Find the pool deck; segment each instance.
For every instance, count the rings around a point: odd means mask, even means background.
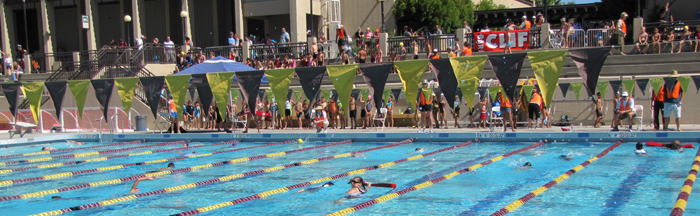
[[[247,134],[238,132],[228,133],[212,131],[196,131],[179,134],[146,132],[108,133],[101,135],[97,132],[87,133],[31,133],[22,138],[0,140],[0,146],[5,147],[17,145],[25,145],[56,142],[62,142],[66,140],[86,141],[121,142],[145,139],[150,142],[163,142],[180,140],[215,141],[238,140],[250,142],[271,142],[301,139],[308,141],[337,141],[351,139],[358,142],[389,142],[412,138],[420,142],[460,142],[477,139],[481,142],[534,142],[546,140],[550,142],[615,142],[623,138],[626,142],[644,142],[648,141],[669,142],[673,140],[680,140],[684,142],[700,142],[700,125],[681,125],[683,132],[669,131],[650,131],[654,128],[643,127],[641,131],[629,131],[610,132],[610,126],[604,126],[600,128],[574,126],[572,131],[562,131],[561,127],[556,127],[540,129],[529,129],[520,127],[515,133],[509,132],[502,132],[502,128],[497,128],[495,132],[491,132],[487,129],[455,129],[451,127],[447,129],[435,129],[433,133],[418,133],[416,129],[406,127],[382,130],[358,129],[331,129],[326,133],[315,133],[317,130],[300,130],[296,129],[278,130],[263,129],[260,133],[255,133],[258,129],[251,128]]]

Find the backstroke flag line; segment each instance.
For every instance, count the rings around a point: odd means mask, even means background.
[[[449,58],[454,71],[455,76],[462,93],[464,97],[464,101],[473,106],[475,94],[480,80],[482,76],[484,66],[488,57],[486,56],[473,56],[471,57],[457,57]]]
[[[109,117],[108,113],[109,109],[109,101],[110,101],[114,86],[114,79],[97,79],[93,80],[90,80],[94,89],[96,98],[97,100],[103,108],[102,110],[105,121],[109,123]]]
[[[139,79],[143,86],[147,101],[154,117],[154,118],[158,119],[158,107],[160,103],[161,97],[163,97],[161,90],[164,88],[165,78],[161,76],[157,76],[155,77],[140,77]]]
[[[418,89],[420,88],[420,84],[423,80],[423,76],[429,64],[429,60],[416,60],[412,61],[403,61],[393,62],[396,68],[403,84],[403,88],[405,92],[406,99],[408,103],[412,110],[417,111],[415,104],[418,93]]]
[[[11,111],[12,115],[16,118],[17,110],[17,103],[19,99],[19,92],[22,85],[21,83],[9,83],[5,84],[1,84],[2,90],[8,102],[10,111]]]
[[[268,79],[270,87],[279,105],[285,103],[288,98],[289,87],[295,70],[292,67],[287,69],[283,69],[265,70],[265,73]],[[280,112],[281,116],[285,118],[285,112]]]
[[[176,109],[180,118],[184,117],[183,116],[183,106],[187,96],[188,87],[190,83],[189,83],[191,76],[189,75],[172,75],[168,76],[165,76],[165,80],[170,91],[173,101],[176,105]]]
[[[46,82],[45,85],[47,89],[48,90],[56,111],[56,118],[59,122],[60,121],[62,113],[62,103],[65,96],[65,94],[67,86],[67,82],[65,81],[57,81],[55,82]]]
[[[209,85],[211,90],[211,94],[213,95],[214,99],[217,103],[217,107],[219,107],[219,112],[220,116],[226,116],[226,108],[228,104],[230,91],[231,86],[235,72],[224,72],[222,73],[208,73],[206,74]]]
[[[595,89],[598,82],[598,79],[604,63],[611,50],[611,47],[603,47],[599,48],[593,48],[568,51],[571,58],[576,64],[578,68],[578,72],[583,80],[588,92],[591,96],[595,95]],[[591,99],[595,101],[596,100],[593,96]]]
[[[324,76],[326,71],[326,67],[301,67],[299,68],[295,68],[295,72],[296,72],[305,95],[308,100],[309,98],[309,110],[304,111],[309,113],[315,107],[311,107],[318,99],[318,95],[321,85]]]
[[[338,97],[343,105],[343,109],[344,113],[349,113],[349,102],[351,97],[354,81],[355,76],[359,66],[355,64],[351,64],[349,65],[339,65],[327,66],[327,71],[330,79],[338,93]]]
[[[42,99],[44,88],[44,82],[27,82],[23,84],[22,89],[26,99],[29,102],[30,108],[36,124],[38,125],[39,119],[38,115],[39,115]]]
[[[78,110],[79,118],[82,119],[83,115],[84,106],[86,101],[87,94],[90,83],[90,80],[69,80],[68,82],[68,86],[70,90],[76,101],[76,103]]]
[[[530,60],[533,71],[538,83],[539,88],[543,97],[544,97],[545,106],[552,107],[551,103],[563,68],[564,61],[567,55],[566,50],[555,50],[551,51],[530,52],[526,54]]]
[[[521,71],[524,60],[528,53],[517,53],[519,54],[497,55],[489,56],[489,60],[492,66],[492,69],[499,81],[506,95],[510,100],[512,104],[514,100],[515,91],[518,80],[520,76]]]
[[[431,65],[439,84],[439,87],[446,100],[448,103],[449,107],[454,107],[455,95],[457,90],[458,84],[456,76],[453,67],[449,58],[444,58],[440,59],[431,59],[430,61]],[[440,95],[436,95],[439,101],[440,99]]]
[[[264,71],[244,71],[242,72],[235,72],[237,79],[238,83],[244,98],[247,102],[248,107],[251,112],[255,112],[255,108],[256,104],[257,96],[263,75],[264,75]]]
[[[384,90],[388,76],[394,66],[393,62],[389,62],[385,63],[374,63],[360,64],[360,69],[362,72],[365,81],[373,94],[374,105],[378,110],[381,106],[381,101],[383,96]]]
[[[114,82],[117,87],[118,93],[122,102],[122,104],[126,113],[130,111],[133,101],[135,93],[135,88],[139,81],[139,77],[129,77],[127,78],[120,78],[114,79]]]

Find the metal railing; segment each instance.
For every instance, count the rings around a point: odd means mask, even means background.
[[[234,55],[235,56],[234,60],[238,62],[241,62],[242,50],[240,46],[217,46],[213,47],[208,47],[203,50],[203,55],[204,53],[207,57],[214,56],[220,56],[231,59]]]
[[[601,28],[603,29],[588,29],[586,32],[586,46],[589,47],[598,47],[607,46],[611,45],[611,40],[614,30],[605,28]]]
[[[422,36],[400,37],[392,37],[388,39],[388,50],[394,50],[397,54],[401,52],[401,42],[406,49],[408,53],[413,53],[414,49],[412,45],[413,41],[417,44],[419,53],[425,53],[432,52],[432,50],[427,50],[430,43],[432,49],[436,49],[440,52],[444,52],[447,51],[447,48],[455,49],[456,41],[456,36],[453,34],[445,34],[441,35]]]
[[[283,58],[285,56],[289,56],[290,59],[298,59],[305,55],[308,55],[307,42],[297,42],[295,43],[289,43],[267,44],[254,44],[250,46],[251,53],[253,58],[260,59],[273,59],[277,57]]]
[[[73,56],[73,52],[60,52],[58,53],[40,53],[31,55],[31,60],[32,62],[36,61],[38,68],[34,65],[33,72],[40,73],[48,73],[57,71],[65,62],[70,62],[74,61]]]
[[[541,27],[532,27],[530,30],[530,44],[529,48],[532,49],[536,49],[541,48],[541,43],[540,39],[541,35]]]

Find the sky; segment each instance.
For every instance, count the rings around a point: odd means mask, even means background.
[[[584,4],[588,3],[601,2],[601,0],[572,0],[577,4]]]

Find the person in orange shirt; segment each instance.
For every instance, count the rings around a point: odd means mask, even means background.
[[[433,49],[433,53],[431,54],[430,59],[440,59],[440,56],[437,49]]]
[[[661,113],[661,119],[663,120],[663,124],[665,124],[665,119],[663,118],[664,112],[664,86],[662,85],[658,91],[658,94],[652,94],[651,106],[653,111],[653,120],[654,130],[658,130],[662,127],[659,127],[659,113]]]
[[[502,92],[498,92],[501,102],[501,112],[503,119],[504,117],[503,131],[506,132],[507,128],[505,123],[510,122],[510,127],[511,125],[512,132],[515,132],[515,124],[513,120],[512,109],[513,106],[507,96],[505,96]]]
[[[180,133],[179,128],[179,121],[177,109],[177,105],[175,103],[172,97],[170,97],[169,102],[169,108],[171,115],[171,133],[175,133],[177,130],[177,133]]]
[[[447,51],[450,57],[457,57],[456,53],[452,52],[452,49],[451,48],[447,48]]]
[[[462,50],[462,55],[465,56],[472,56],[472,51],[471,44],[468,42],[466,42],[465,41],[464,46]]]
[[[625,38],[627,33],[627,29],[625,21],[627,19],[628,15],[626,12],[622,12],[619,20],[617,21],[616,22],[615,27],[615,31],[614,33],[616,37],[616,45],[620,47],[620,51],[621,55],[626,55],[623,51],[624,41]],[[612,55],[612,50],[611,53]]]
[[[536,127],[540,126],[538,122],[540,118],[540,109],[542,102],[543,102],[542,97],[538,91],[537,88],[534,88],[533,91],[528,108],[529,113],[528,118],[528,127],[532,129],[532,122],[534,119],[535,123],[535,127]]]

